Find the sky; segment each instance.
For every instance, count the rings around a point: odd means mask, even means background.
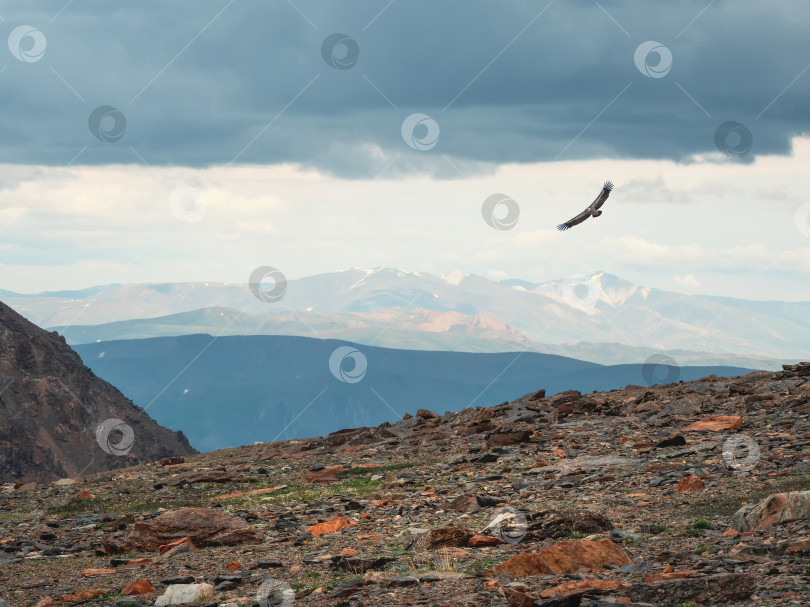
[[[180,0],[131,4],[78,0],[34,2],[0,8],[0,30],[9,42],[0,52],[0,108],[0,289],[34,292],[114,283],[204,281],[246,282],[255,267],[270,265],[292,278],[356,267],[386,266],[441,275],[455,269],[496,279],[519,278],[539,282],[603,270],[647,286],[683,292],[757,299],[810,300],[810,40],[810,13],[802,0],[588,1],[381,0],[334,3],[294,0]],[[616,185],[600,216],[563,233],[554,227],[585,209],[609,178]]]

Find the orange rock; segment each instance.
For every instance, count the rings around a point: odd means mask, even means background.
[[[358,524],[345,517],[339,517],[329,521],[317,524],[310,527],[307,530],[314,536],[320,535],[337,531]]]
[[[357,536],[358,541],[359,540],[365,539],[374,540],[378,540],[380,539],[380,535],[376,534],[363,534]]]
[[[237,570],[241,568],[242,564],[239,562],[230,562],[225,565],[226,569],[233,570]]]
[[[623,596],[621,597],[617,597],[615,600],[616,603],[621,604],[631,604],[632,602],[631,598],[629,597]]]
[[[669,573],[674,571],[674,567],[670,564],[666,566],[663,573]]]
[[[725,536],[734,536],[739,534],[740,533],[738,530],[734,529],[728,529],[722,534]]]
[[[317,471],[309,471],[304,477],[303,482],[308,484],[321,483],[333,483],[338,482],[338,473],[345,471],[345,467],[341,465],[331,465]]]
[[[94,498],[94,495],[92,494],[87,490],[83,490],[77,495],[78,499],[83,500],[90,499]]]
[[[127,562],[123,567],[134,567],[148,564],[154,561],[150,558],[135,558],[137,559],[132,559]]]
[[[339,556],[344,557],[356,556],[358,553],[358,551],[354,549],[349,548],[345,548],[339,555]]]
[[[697,570],[684,570],[680,571],[674,571],[648,574],[644,576],[644,582],[651,582],[684,578],[689,577],[697,573]]]
[[[347,447],[344,451],[348,453],[350,452],[354,452],[362,450],[364,447],[364,445],[359,445],[355,446]]]
[[[681,478],[676,488],[676,492],[696,492],[702,490],[706,484],[698,477],[694,475],[689,475],[691,476]]]
[[[627,553],[609,539],[604,538],[596,541],[584,540],[576,542],[565,541],[535,553],[520,553],[486,572],[487,576],[499,573],[511,573],[515,576],[525,576],[564,573],[572,573],[582,569],[601,569],[605,564],[622,565],[633,564]]]
[[[163,555],[173,549],[184,545],[190,549],[193,549],[193,545],[192,541],[190,537],[186,536],[171,543],[159,546],[158,550],[161,555]]]
[[[93,588],[89,589],[79,590],[64,596],[59,599],[58,603],[73,603],[101,596],[104,594],[104,590],[97,588]]]
[[[467,545],[471,547],[489,546],[492,545],[503,544],[504,542],[496,537],[480,535],[475,535],[469,539]]]
[[[155,592],[155,589],[147,579],[139,579],[131,582],[124,586],[120,593],[128,595],[151,594]]]
[[[563,457],[563,458],[567,456],[566,452],[562,449],[561,448],[557,448],[551,453],[554,455],[558,457]]]
[[[738,416],[709,416],[695,422],[684,428],[685,431],[735,431],[742,427],[743,423],[743,419]]]
[[[55,607],[57,604],[55,600],[51,596],[47,596],[38,602],[32,607]]]
[[[115,574],[117,570],[113,569],[104,569],[90,568],[86,568],[81,571],[81,575],[84,577],[91,577],[98,576]]]
[[[569,582],[550,588],[539,593],[539,598],[551,598],[557,596],[565,597],[593,590],[608,591],[624,590],[632,585],[618,580],[581,580],[583,581]]]
[[[370,518],[371,515],[369,513],[365,512],[361,513],[360,517],[364,519]]]

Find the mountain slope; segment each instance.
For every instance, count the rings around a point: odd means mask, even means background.
[[[125,398],[117,389],[95,376],[61,337],[35,326],[4,304],[0,302],[0,482],[21,481],[46,481],[112,469],[169,456],[194,453],[184,435],[161,427]]]
[[[349,342],[289,336],[223,336],[194,335],[84,344],[76,347],[86,364],[169,428],[182,428],[194,446],[206,450],[277,439],[313,436],[351,427],[376,425],[425,408],[441,412],[456,411],[470,406],[497,404],[542,387],[550,394],[569,389],[587,391],[646,383],[654,370],[638,364],[606,366],[558,356],[530,352],[482,353],[401,350],[353,344]],[[365,373],[351,384],[353,364],[349,357],[330,367],[330,359],[340,346],[356,350],[365,364]],[[739,374],[746,369],[718,366],[674,369],[684,381],[711,374]],[[350,382],[338,380],[341,368]]]

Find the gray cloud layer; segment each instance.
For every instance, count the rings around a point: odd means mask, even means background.
[[[687,159],[690,155],[715,152],[715,130],[728,120],[742,123],[753,136],[752,149],[738,160],[749,161],[758,154],[789,153],[791,136],[809,131],[810,55],[806,42],[810,16],[803,1],[701,0],[672,3],[644,1],[562,1],[405,0],[341,3],[306,1],[145,1],[125,5],[98,0],[71,3],[60,15],[56,4],[6,8],[0,30],[7,37],[21,24],[41,30],[48,45],[39,61],[23,62],[7,48],[0,55],[3,119],[0,134],[0,162],[58,165],[124,163],[202,166],[214,164],[295,162],[345,176],[373,176],[399,155],[391,172],[425,171],[440,175],[480,170],[493,163],[608,157]],[[430,115],[441,128],[437,144],[428,151],[411,150],[400,133],[402,121],[414,111]],[[636,48],[648,39],[662,43],[672,54],[672,68],[661,78],[644,76],[633,61]],[[115,107],[126,117],[126,130],[117,142],[95,139],[87,123],[92,110],[101,104]],[[351,69],[331,68],[322,56],[322,41],[337,31],[355,39],[360,55]],[[729,143],[736,146],[740,130],[731,130]],[[29,37],[21,41],[25,53],[34,40]],[[654,69],[658,55],[647,58]],[[110,129],[110,117],[100,127]]]

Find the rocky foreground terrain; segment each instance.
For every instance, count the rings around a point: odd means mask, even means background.
[[[0,495],[0,597],[15,607],[58,605],[230,605],[455,606],[738,605],[810,605],[810,482],[810,363],[771,372],[587,394],[568,392],[546,398],[542,390],[511,403],[441,415],[427,411],[381,427],[346,430],[321,438],[262,444],[182,457],[41,485],[6,485]]]

